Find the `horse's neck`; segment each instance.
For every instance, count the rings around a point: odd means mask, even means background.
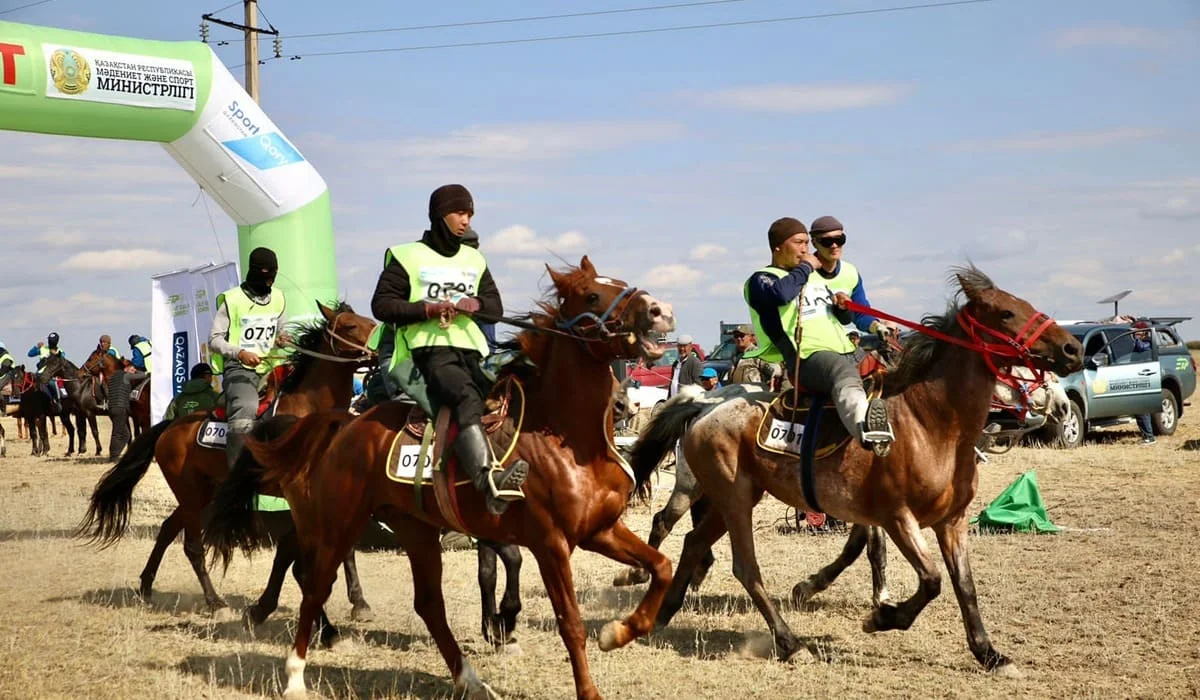
[[[287,414],[297,414],[300,404],[306,404],[308,411],[320,411],[349,406],[352,397],[353,385],[353,375],[357,366],[349,362],[335,362],[314,357],[312,364],[305,371],[305,375],[295,389],[281,396],[279,412]]]
[[[996,385],[996,379],[979,353],[950,344],[936,361],[935,366],[924,379],[908,387],[902,395],[909,408],[922,424],[930,426],[956,427],[969,434],[977,434],[984,426]]]
[[[543,423],[570,440],[577,450],[586,446],[601,447],[605,445],[603,428],[612,397],[612,379],[608,364],[603,360],[592,356],[577,340],[554,338],[538,374],[538,379],[529,392],[527,412],[538,415]]]

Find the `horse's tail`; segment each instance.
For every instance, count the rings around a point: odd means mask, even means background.
[[[685,433],[691,421],[708,407],[708,403],[697,400],[705,393],[699,386],[689,386],[680,390],[678,394],[667,401],[643,431],[633,448],[631,465],[635,475],[635,491],[643,500],[650,496],[650,477],[663,459]]]
[[[105,548],[114,544],[122,538],[128,526],[133,491],[145,474],[153,459],[157,442],[172,422],[164,420],[151,428],[133,441],[116,465],[103,475],[92,494],[88,510],[76,531],[77,536],[89,538],[91,542]]]
[[[258,441],[284,437],[301,421],[296,416],[284,415],[271,418],[255,425],[229,476],[218,487],[211,505],[203,536],[205,545],[210,549],[213,562],[220,560],[226,570],[235,550],[239,549],[247,556],[268,543],[269,538],[263,530],[255,507],[257,494],[277,483],[278,479],[268,476],[266,467],[258,461],[250,446]]]

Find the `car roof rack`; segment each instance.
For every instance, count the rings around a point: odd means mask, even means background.
[[[1192,320],[1192,317],[1174,316],[1166,316],[1162,317],[1145,317],[1139,320],[1144,320],[1154,325],[1173,326],[1186,321]]]

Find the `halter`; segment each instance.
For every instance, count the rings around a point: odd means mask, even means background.
[[[341,315],[349,312],[343,311],[335,314],[334,319],[325,326],[324,332],[329,343],[331,354],[327,354],[302,347],[293,343],[288,343],[289,347],[294,351],[308,356],[333,362],[363,364],[374,361],[377,357],[377,352],[344,336],[339,334],[334,330]],[[359,356],[347,358],[336,354],[335,340],[361,352]]]
[[[1034,367],[1031,346],[1056,322],[1037,310],[1015,335],[1010,336],[982,324],[964,308],[959,311],[956,321],[967,335],[967,340],[960,339],[924,325],[901,318],[849,300],[845,305],[849,310],[889,320],[936,339],[962,347],[982,355],[989,369],[998,381],[1014,389],[1023,399],[1022,405],[1017,407],[1022,421],[1028,411],[1029,395],[1045,384],[1045,371]],[[1006,364],[1022,364],[1034,374],[1033,382],[1018,378],[1009,371],[1000,369],[997,364],[996,359],[1014,361]],[[1002,343],[988,342],[980,338],[981,332],[996,338]]]
[[[617,335],[628,332],[622,319],[630,303],[647,292],[627,286],[622,288],[604,312],[600,316],[590,312],[583,312],[568,320],[556,319],[556,327],[584,340],[609,340]],[[588,338],[585,334],[595,333],[598,338]],[[613,282],[608,282],[606,286],[617,286]]]

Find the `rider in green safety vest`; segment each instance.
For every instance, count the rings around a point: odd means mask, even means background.
[[[244,283],[217,296],[217,309],[209,336],[210,359],[214,371],[223,373],[222,387],[225,394],[228,429],[226,447],[227,462],[231,472],[256,418],[258,403],[258,386],[260,377],[268,372],[273,363],[265,356],[275,347],[282,347],[291,339],[284,330],[286,305],[283,292],[272,287],[279,268],[276,254],[268,248],[259,247],[250,252]]]
[[[140,371],[150,373],[152,370],[152,346],[149,340],[142,336],[136,334],[129,336],[128,341],[131,348],[131,355],[130,360],[133,366]]]
[[[830,395],[846,430],[864,445],[884,455],[894,438],[888,421],[886,402],[881,399],[868,400],[854,361],[854,346],[843,327],[855,320],[852,314],[839,308],[834,302],[834,294],[852,292],[861,280],[847,263],[827,273],[824,261],[809,252],[809,232],[803,223],[790,216],[774,221],[767,234],[772,256],[771,264],[756,271],[744,284],[744,295],[756,333],[763,345],[747,352],[746,356],[784,364],[786,378],[794,377],[799,362],[799,381],[807,390]],[[798,323],[802,326],[801,345],[797,349],[794,342]]]
[[[39,342],[28,351],[27,356],[39,358],[36,364],[36,369],[39,374],[45,366],[47,360],[54,355],[66,356],[59,347],[60,335],[56,332],[50,332],[45,343]],[[55,381],[48,381],[44,386],[44,390],[50,398],[51,404],[51,412],[56,415],[62,412],[59,389]]]
[[[461,466],[484,496],[490,513],[500,515],[510,502],[524,497],[520,490],[529,467],[520,459],[505,469],[495,468],[482,423],[485,397],[483,387],[488,384],[479,363],[489,353],[488,340],[472,316],[499,317],[503,312],[502,300],[482,253],[462,242],[475,209],[470,192],[460,184],[440,186],[429,198],[430,227],[419,241],[389,248],[372,300],[372,315],[395,328],[393,365],[409,357],[426,382],[429,396],[437,403],[452,410],[460,430],[455,446]]]

